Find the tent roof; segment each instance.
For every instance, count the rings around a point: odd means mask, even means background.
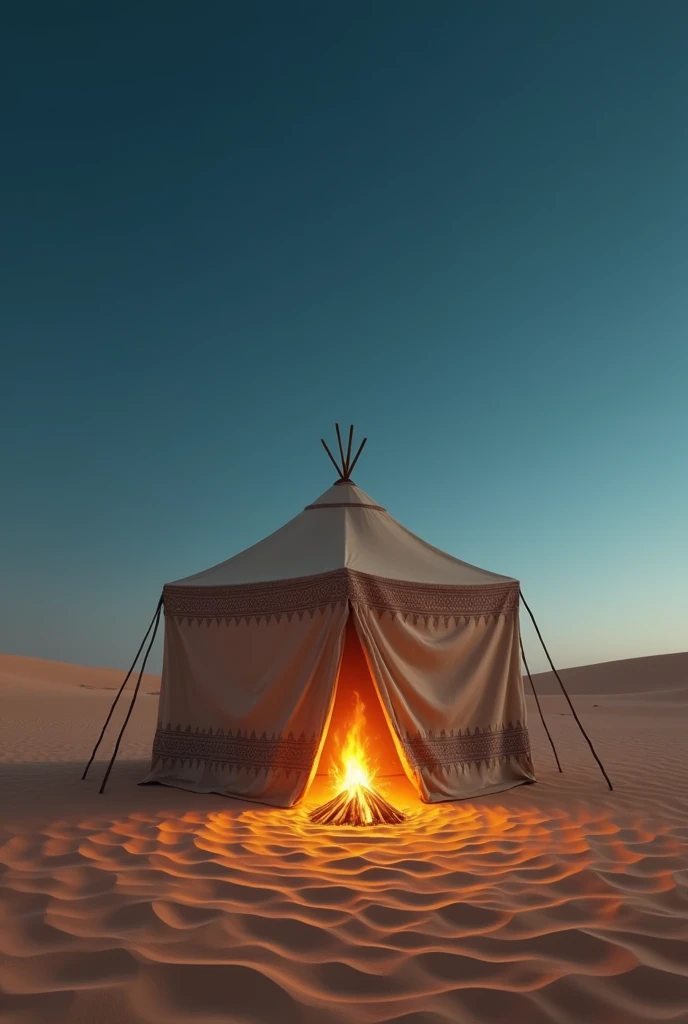
[[[476,586],[513,581],[510,577],[489,572],[459,560],[427,543],[397,522],[373,499],[349,480],[340,480],[294,518],[266,538],[229,559],[204,571],[174,582],[173,586],[229,586],[309,577],[337,570],[346,569],[390,580],[456,586]]]

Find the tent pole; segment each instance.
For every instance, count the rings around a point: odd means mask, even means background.
[[[125,730],[130,718],[138,693],[147,660],[155,640],[159,624],[162,611],[162,596],[155,615],[153,633],[146,651],[144,657],[137,681],[126,717],[119,733],[111,759],[101,785],[99,793],[103,793],[118,752],[119,746]]]
[[[346,474],[346,462],[339,425],[337,422],[335,426],[340,455],[342,467],[342,471],[345,476]]]
[[[354,425],[352,424],[349,429],[347,452],[345,464],[344,463],[345,476],[348,476],[349,472],[349,463],[350,465],[352,446],[354,429]]]
[[[343,469],[340,468],[333,456],[331,452],[324,439],[320,439],[322,444],[337,472],[340,479],[344,479],[343,473]]]
[[[364,437],[354,458],[350,465],[347,468],[347,474],[346,479],[350,479],[350,474],[352,473],[359,458],[367,441],[367,437]]]
[[[519,632],[519,639],[522,659],[526,670],[541,719],[550,744],[552,748],[559,772],[563,772],[557,753],[554,742],[547,726],[545,719],[534,684],[528,665],[526,658],[522,639]]]
[[[557,670],[554,665],[538,626],[533,614],[523,595],[522,591],[519,591],[520,598],[524,605],[531,619],[548,661],[566,699],[576,721],[607,783],[610,790],[614,790],[612,784],[606,772],[602,763],[595,750],[593,745],[577,715],[576,711]]]
[[[89,769],[94,759],[120,697],[129,679],[133,672],[139,657],[145,645],[151,630],[153,627],[163,601],[163,596],[161,595],[156,611],[132,664],[114,700],[101,731],[100,735],[82,775],[82,781],[86,778]]]

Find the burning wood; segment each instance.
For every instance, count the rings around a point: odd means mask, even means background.
[[[328,802],[314,810],[309,816],[311,821],[318,824],[366,826],[370,825],[399,823],[405,820],[406,815],[396,809],[382,797],[366,786],[358,786],[353,791],[345,790]]]
[[[367,826],[382,824],[395,824],[405,820],[406,815],[395,808],[372,788],[375,771],[369,766],[364,731],[365,725],[364,706],[357,693],[353,725],[347,736],[341,755],[342,770],[334,772],[333,779],[336,796],[309,814],[310,820],[317,824]]]

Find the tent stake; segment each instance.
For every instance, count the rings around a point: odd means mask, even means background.
[[[153,627],[163,601],[163,597],[161,594],[155,613],[132,664],[113,702],[101,731],[100,735],[82,775],[82,780],[85,780],[87,774],[105,734],[108,725],[114,712],[116,706],[129,679],[133,672],[139,657],[145,645],[151,630]]]
[[[551,736],[548,728],[545,719],[534,684],[528,665],[526,658],[522,639],[519,634],[519,639],[522,659],[527,673],[540,716],[543,725],[554,754],[559,772],[563,772],[557,753],[554,742]]]
[[[99,791],[100,795],[103,793],[118,752],[119,746],[133,709],[138,693],[147,660],[155,640],[159,624],[162,611],[162,596],[155,615],[153,633],[146,651],[144,657],[141,668],[126,717],[119,733],[112,756]]]
[[[523,595],[522,591],[519,591],[520,598],[529,614],[548,661],[572,712],[573,716],[589,746],[592,753],[611,791],[613,787],[601,761],[596,752],[592,743],[579,719],[568,693],[553,663],[533,614]]]

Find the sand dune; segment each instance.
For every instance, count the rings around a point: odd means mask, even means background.
[[[15,655],[0,654],[0,687],[15,684],[44,684],[52,689],[57,686],[78,687],[100,690],[105,689],[118,690],[127,670],[106,668],[95,668]],[[159,691],[160,677],[154,674],[145,673],[142,679],[141,688],[144,692]]]
[[[307,821],[307,805],[287,813],[215,797],[134,785],[145,771],[157,701],[142,696],[105,796],[97,793],[105,762],[95,762],[93,777],[81,783],[81,770],[109,706],[122,674],[11,658],[0,659],[2,817],[0,828],[0,1017],[3,1024],[220,1024],[354,1024],[496,1024],[688,1022],[688,798],[687,729],[688,655],[673,662],[645,658],[646,686],[640,686],[642,668],[624,662],[625,690],[610,683],[620,675],[609,666],[589,667],[576,706],[616,786],[609,793],[561,697],[543,697],[564,769],[560,776],[533,704],[529,712],[540,783],[474,802],[424,807],[402,783],[389,793],[411,815],[404,825],[367,830],[318,828]],[[324,796],[324,779],[310,804]],[[598,687],[585,690],[597,670]]]
[[[614,661],[559,670],[559,674],[568,691],[575,694],[654,694],[660,691],[684,690],[688,684],[688,652]],[[536,673],[533,678],[538,693],[554,694],[561,691],[552,672]]]

